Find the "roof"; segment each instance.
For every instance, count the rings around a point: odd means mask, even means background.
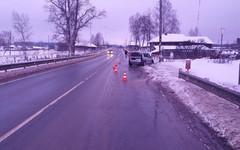
[[[162,42],[171,43],[175,42],[173,43],[185,42],[198,43],[213,44],[213,43],[208,37],[204,36],[186,36],[183,34],[162,34]],[[159,42],[159,36],[155,38],[151,40],[150,39],[150,43]]]
[[[181,34],[162,34],[162,42],[183,42],[187,40],[185,35]],[[159,36],[155,38],[151,40],[149,41],[151,42],[159,42]]]
[[[76,43],[75,46],[78,47],[84,47],[97,48],[97,46],[91,43]]]
[[[195,43],[200,43],[213,44],[213,43],[208,37],[204,36],[187,36],[188,40]]]

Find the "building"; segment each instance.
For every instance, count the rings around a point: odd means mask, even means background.
[[[97,46],[91,43],[83,42],[79,43],[77,43],[75,44],[75,48],[77,51],[81,51],[96,50],[97,48]]]
[[[208,37],[204,36],[186,36],[183,34],[162,34],[162,41],[161,45],[163,50],[163,55],[166,59],[166,57],[170,57],[170,53],[172,56],[173,54],[175,58],[194,58],[205,57],[211,54],[212,52],[213,51],[209,48],[212,48],[213,43]],[[157,37],[149,41],[152,52],[152,53],[158,55],[159,53],[159,37]]]
[[[204,36],[186,36],[182,34],[162,34],[162,45],[165,46],[184,46],[199,45],[203,45],[207,47],[211,48],[213,43],[208,37]],[[159,36],[153,39],[149,42],[151,46],[154,46],[159,45]]]

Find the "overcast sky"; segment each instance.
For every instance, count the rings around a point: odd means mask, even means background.
[[[102,32],[106,41],[108,41],[112,44],[124,44],[125,40],[130,40],[129,28],[128,21],[129,17],[137,13],[143,13],[150,9],[154,9],[157,4],[157,0],[90,0],[91,3],[101,10],[105,10],[107,12],[107,16],[103,19],[94,21],[92,27],[92,34],[96,34],[98,32]],[[199,29],[202,36],[207,36],[215,43],[219,43],[220,39],[220,28],[225,28],[224,39],[224,43],[229,42],[233,42],[238,37],[240,37],[240,22],[239,18],[240,10],[240,0],[201,0]],[[48,41],[48,35],[52,37],[52,25],[46,22],[48,15],[43,8],[46,0],[0,0],[0,31],[7,30],[13,30],[11,21],[12,17],[12,12],[15,11],[19,13],[24,13],[29,15],[31,24],[33,28],[33,32],[32,41]],[[198,6],[199,0],[171,0],[173,7],[177,11],[177,15],[181,23],[180,29],[182,33],[187,35],[190,29],[196,27],[197,23]],[[86,28],[80,32],[80,38],[86,40],[90,39],[90,29]],[[13,32],[16,40],[19,37]]]

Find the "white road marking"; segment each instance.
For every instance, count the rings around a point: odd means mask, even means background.
[[[8,132],[2,136],[0,138],[0,143],[6,139],[21,128],[29,122],[38,116],[42,113],[48,108],[56,103],[64,97],[74,90],[82,84],[85,82],[83,81],[81,82],[76,85],[71,89],[56,99],[50,103],[40,110],[24,121],[18,125]]]
[[[113,59],[109,61],[102,67],[98,69],[100,70],[98,70],[87,78],[87,80],[83,81],[82,81],[69,90],[59,97],[53,101],[37,112],[30,117],[25,120],[21,123],[6,133],[2,136],[0,138],[0,143],[6,139],[20,129],[32,120],[44,112],[45,110],[59,101],[64,97],[70,93],[85,82],[86,81],[96,74],[99,71],[112,61]],[[11,81],[7,83],[4,84],[6,84],[17,81],[16,79],[15,81]],[[45,72],[41,74],[47,73],[48,72]],[[17,79],[20,80],[22,79]],[[52,69],[51,71],[53,71]],[[37,75],[39,75],[38,73]]]

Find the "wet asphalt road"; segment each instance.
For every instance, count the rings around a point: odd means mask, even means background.
[[[151,86],[143,76],[141,70],[137,66],[128,67],[127,60],[121,50],[114,50],[114,56],[103,55],[97,58],[59,69],[50,71],[9,83],[0,85],[0,150],[204,150],[208,148],[188,129],[186,125],[179,117],[173,107],[160,92],[153,90]],[[114,74],[113,65],[118,60],[122,60],[122,64],[118,66],[118,74]],[[126,70],[128,81],[122,83],[123,74]]]

